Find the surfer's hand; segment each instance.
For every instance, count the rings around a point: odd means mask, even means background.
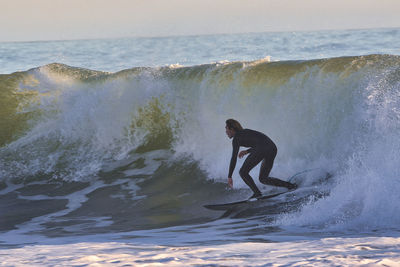
[[[228,186],[231,188],[233,188],[233,181],[231,177],[228,177]]]
[[[240,151],[239,156],[239,158],[241,158],[250,152],[247,151],[245,150],[242,151]]]

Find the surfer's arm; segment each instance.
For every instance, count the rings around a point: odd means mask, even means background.
[[[231,188],[233,188],[233,181],[231,177],[229,178],[228,179],[228,186]]]
[[[240,153],[239,151],[239,158],[241,158],[248,154],[252,152],[253,148],[249,148],[251,149],[241,151]]]
[[[239,152],[239,145],[236,139],[235,138],[232,142],[233,149],[232,151],[232,155],[230,163],[228,178],[232,178],[232,175],[236,165],[238,152]]]

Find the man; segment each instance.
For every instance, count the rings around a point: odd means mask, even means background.
[[[233,150],[229,168],[228,181],[228,186],[233,187],[232,175],[236,165],[237,157],[241,158],[246,155],[249,154],[239,172],[241,177],[254,193],[250,198],[258,198],[263,196],[252,178],[249,174],[250,170],[254,168],[258,164],[262,161],[261,165],[259,177],[260,182],[267,185],[285,187],[289,189],[293,189],[297,188],[297,185],[289,182],[283,181],[277,178],[269,177],[270,172],[273,166],[273,163],[277,153],[277,148],[273,141],[266,135],[260,132],[248,129],[243,129],[239,122],[233,119],[227,119],[225,128],[227,136],[232,139]],[[239,152],[239,146],[250,147],[250,149]]]

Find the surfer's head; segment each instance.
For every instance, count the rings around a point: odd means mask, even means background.
[[[227,136],[230,138],[232,138],[235,134],[238,131],[243,130],[243,129],[240,123],[237,121],[233,119],[230,119],[226,120],[226,125],[225,127]]]

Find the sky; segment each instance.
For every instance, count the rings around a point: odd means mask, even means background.
[[[305,31],[339,29],[381,28],[400,27],[400,0],[0,0],[0,41],[29,41],[128,37],[143,36],[164,36],[233,33],[281,31]]]

